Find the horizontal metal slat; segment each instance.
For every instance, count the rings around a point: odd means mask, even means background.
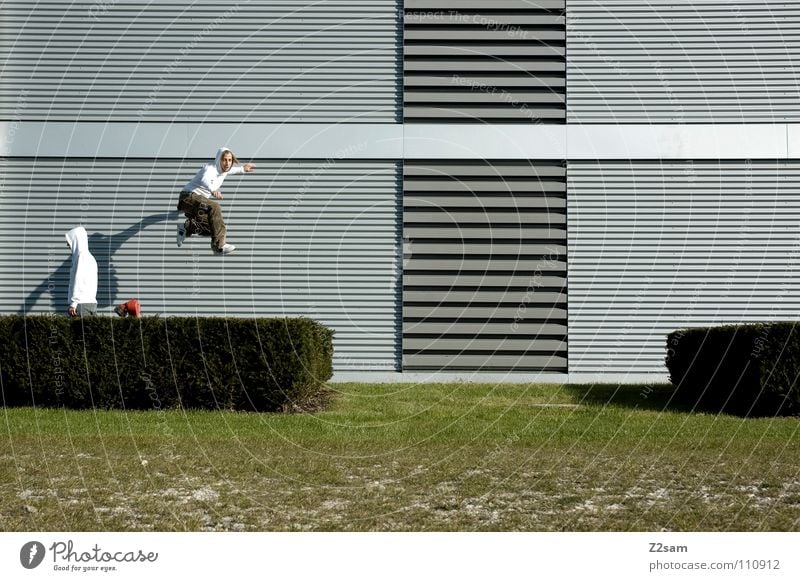
[[[490,107],[485,109],[461,107],[451,109],[443,107],[417,106],[407,105],[404,110],[406,120],[413,118],[418,120],[445,119],[477,120],[494,118],[519,120],[534,122],[539,119],[557,120],[564,119],[566,113],[560,109],[544,109],[539,107],[524,109],[520,107]]]
[[[444,40],[453,42],[509,40],[515,34],[505,30],[494,30],[489,27],[476,27],[461,29],[444,26],[440,27],[430,27],[412,28],[406,27],[403,39],[407,42],[411,41]],[[567,34],[562,30],[554,30],[543,28],[534,30],[520,30],[516,32],[518,38],[525,40],[536,40],[542,42],[563,42]]]
[[[498,335],[502,337],[509,337],[529,335],[534,336],[538,335],[547,336],[565,336],[566,324],[522,322],[516,324],[512,322],[494,323],[467,323],[440,321],[427,321],[416,323],[404,322],[403,327],[404,336],[411,335],[430,335],[436,337],[444,337],[455,334],[482,336]],[[534,343],[530,346],[532,350],[536,348]]]
[[[421,209],[430,208],[464,208],[495,209],[499,208],[508,209],[518,208],[526,210],[535,209],[550,209],[556,211],[566,211],[566,199],[548,196],[525,196],[519,195],[488,198],[484,196],[479,197],[462,195],[448,196],[441,196],[432,195],[416,197],[411,195],[406,195],[403,200],[404,208],[408,209],[417,208]]]
[[[498,320],[503,319],[519,322],[537,320],[551,320],[566,325],[566,309],[554,306],[550,307],[538,307],[523,303],[513,307],[474,305],[459,307],[443,306],[431,307],[427,306],[421,307],[410,305],[404,306],[403,311],[404,320],[419,319],[423,321],[474,319]]]
[[[407,338],[403,345],[405,352],[430,349],[437,350],[452,350],[463,352],[478,350],[494,351],[500,354],[504,351],[523,351],[530,350],[534,342],[529,339],[502,339],[498,340],[476,339],[452,339],[444,337],[437,339],[429,339]],[[540,339],[535,342],[537,351],[548,351],[565,356],[567,345],[564,341]]]
[[[487,211],[475,211],[471,212],[463,211],[423,211],[409,208],[404,212],[406,221],[413,223],[430,222],[428,223],[451,222],[461,225],[468,224],[484,224],[489,225],[503,223],[520,224],[524,223],[534,226],[544,224],[561,225],[566,223],[566,217],[562,214],[550,212],[525,211],[526,209],[520,208],[515,211],[506,211],[502,209]]]
[[[563,73],[566,69],[565,64],[561,61],[546,59],[524,59],[506,60],[490,58],[449,58],[445,60],[424,60],[416,58],[412,60],[406,58],[403,69],[407,73],[427,72],[440,75],[444,72],[459,73],[466,73],[473,75],[483,73],[515,73],[519,74],[536,73]]]
[[[498,240],[503,239],[514,240],[522,238],[528,239],[560,241],[566,237],[566,227],[540,227],[528,225],[518,224],[516,228],[505,228],[487,222],[487,224],[468,224],[446,223],[423,225],[423,223],[405,223],[404,228],[404,235],[410,239],[418,238],[433,239],[447,239],[451,240],[472,239]]]
[[[521,27],[563,27],[565,23],[565,17],[557,13],[528,12],[520,11],[512,13],[492,12],[474,12],[466,13],[455,11],[436,10],[438,11],[414,12],[407,12],[404,17],[405,26],[440,28],[445,29],[451,26],[468,27],[466,26],[499,28],[503,25],[509,25],[514,27],[510,34],[521,34],[528,31]],[[489,3],[484,7],[491,8],[493,4]],[[508,27],[504,27],[508,33]]]
[[[478,10],[487,9],[487,0],[405,0],[404,5],[405,10],[455,10],[459,9]],[[490,0],[492,9],[515,10],[521,11],[538,9],[543,10],[563,10],[565,6],[565,0]]]
[[[434,92],[422,91],[404,91],[404,98],[407,109],[423,103],[448,103],[457,102],[467,105],[481,104],[485,105],[490,104],[510,107],[528,104],[534,107],[538,104],[565,104],[565,95],[550,91],[544,91],[535,93],[519,91],[501,91],[497,92],[477,91],[466,91],[452,92],[439,90]]]
[[[516,255],[520,256],[545,255],[555,252],[566,254],[566,245],[558,246],[554,244],[542,244],[519,242],[503,243],[495,241],[490,241],[482,243],[466,242],[449,242],[438,241],[434,243],[426,243],[415,241],[412,246],[414,254],[421,255],[439,254],[460,256],[487,255],[495,254],[500,255]]]
[[[556,73],[538,74],[525,71],[511,71],[507,74],[501,75],[484,75],[471,73],[467,71],[459,71],[458,75],[432,72],[424,73],[406,71],[404,78],[405,87],[441,87],[448,88],[469,86],[482,87],[497,87],[498,89],[515,87],[528,88],[550,87],[564,90],[566,83],[564,76]]]
[[[541,271],[528,273],[522,272],[515,275],[494,275],[490,273],[480,275],[476,274],[454,274],[448,273],[426,274],[417,274],[412,271],[404,273],[404,284],[407,288],[423,286],[443,286],[455,289],[464,286],[469,286],[517,287],[521,287],[532,291],[541,287],[566,287],[566,279],[562,276],[552,276]]]
[[[469,163],[460,163],[456,160],[445,160],[441,161],[429,160],[418,162],[411,160],[406,160],[404,164],[404,177],[408,183],[413,182],[411,178],[424,177],[433,177],[437,178],[448,177],[452,180],[459,180],[465,177],[479,176],[506,180],[511,178],[524,177],[533,178],[556,177],[566,177],[566,169],[563,163],[549,163],[531,160],[527,163],[510,163],[499,160],[490,164],[481,162],[476,160]]]
[[[475,57],[488,55],[496,57],[518,57],[523,56],[550,57],[556,59],[563,59],[566,54],[565,46],[534,44],[525,45],[497,42],[464,42],[460,44],[445,45],[416,41],[412,43],[408,42],[404,48],[404,55],[412,57],[436,55],[436,57],[451,56],[464,57],[471,56]]]
[[[510,369],[519,370],[566,371],[567,358],[558,356],[531,356],[495,354],[487,355],[430,355],[418,354],[408,355],[404,354],[403,358],[405,370],[411,371],[416,370],[493,370],[506,371]]]
[[[566,304],[566,295],[561,292],[548,292],[544,289],[531,294],[526,291],[491,291],[473,290],[469,291],[453,290],[417,290],[413,287],[409,289],[405,287],[403,295],[404,304],[409,304],[417,302],[423,302],[439,304],[445,304],[449,302],[489,303],[497,305],[504,303],[515,305],[522,304],[527,301],[539,304]]]
[[[566,183],[560,180],[550,179],[540,179],[522,180],[514,179],[510,176],[497,175],[494,179],[467,179],[465,175],[460,179],[441,179],[437,180],[412,178],[405,180],[405,192],[463,192],[467,193],[488,192],[511,192],[559,193],[566,192]]]

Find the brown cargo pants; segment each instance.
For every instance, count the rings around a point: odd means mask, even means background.
[[[220,205],[215,201],[195,193],[189,193],[181,192],[177,209],[183,211],[186,217],[185,226],[187,238],[192,235],[211,236],[211,249],[219,253],[226,240],[226,230]]]

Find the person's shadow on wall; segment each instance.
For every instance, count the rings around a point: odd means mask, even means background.
[[[109,236],[98,232],[92,233],[88,236],[89,249],[95,258],[98,268],[98,289],[97,294],[98,310],[109,307],[121,302],[118,296],[119,286],[113,259],[116,252],[131,238],[149,226],[166,221],[174,220],[180,212],[170,211],[150,215],[118,233]],[[71,255],[63,235],[71,226],[59,235],[62,243],[64,259],[55,271],[47,277],[27,296],[19,314],[29,314],[36,308],[43,295],[50,294],[50,310],[55,313],[66,314],[68,303],[67,297],[71,266]]]

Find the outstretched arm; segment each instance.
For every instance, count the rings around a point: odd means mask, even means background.
[[[244,173],[251,173],[255,169],[256,165],[252,163],[245,163],[247,164],[233,166],[227,175],[234,175]]]
[[[252,163],[245,163],[247,164],[233,166],[229,171],[227,175],[234,175],[242,173],[250,173],[255,170],[256,165]],[[217,199],[224,199],[220,191],[216,190],[210,188],[212,196]]]

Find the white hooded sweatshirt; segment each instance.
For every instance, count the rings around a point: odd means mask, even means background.
[[[71,250],[71,266],[68,298],[70,307],[76,307],[80,303],[96,303],[98,272],[97,262],[89,250],[87,232],[81,225],[64,234]]]
[[[185,185],[182,191],[187,192],[193,192],[207,198],[211,198],[213,192],[219,190],[226,176],[244,173],[244,167],[241,165],[235,165],[227,172],[222,172],[220,164],[223,153],[232,151],[226,147],[221,147],[216,154],[215,162],[204,165],[196,174],[190,182]]]

